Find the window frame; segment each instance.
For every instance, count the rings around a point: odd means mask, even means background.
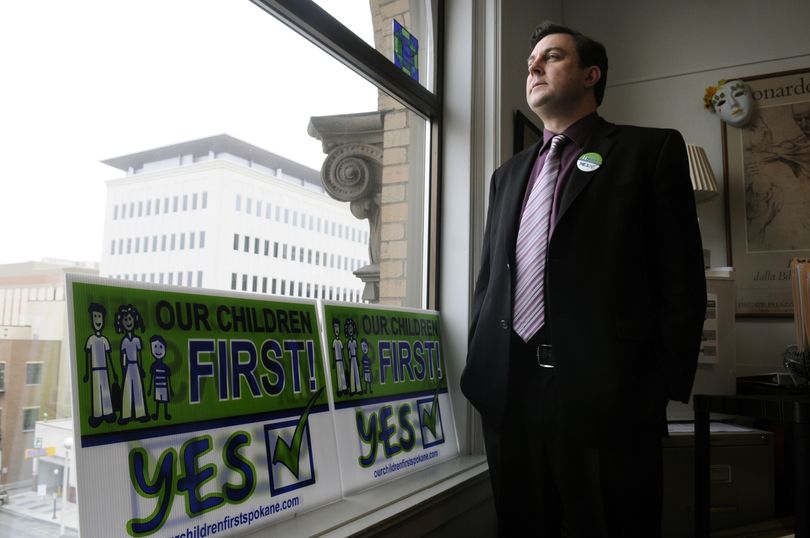
[[[443,115],[443,56],[444,0],[434,0],[435,18],[433,61],[435,66],[433,91],[429,90],[397,68],[393,62],[367,43],[312,0],[250,0],[302,36],[393,97],[427,121],[429,132],[429,144],[426,148],[428,180],[425,213],[425,252],[422,301],[425,308],[439,309],[438,279],[440,232],[441,150]]]

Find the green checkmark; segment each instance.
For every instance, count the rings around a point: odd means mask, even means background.
[[[280,435],[277,438],[273,460],[273,464],[280,463],[287,467],[297,479],[299,475],[299,469],[300,451],[303,440],[304,431],[307,425],[308,417],[311,409],[324,389],[322,386],[309,400],[299,420],[293,435],[291,444],[287,445]]]
[[[430,411],[423,407],[422,414],[422,420],[424,425],[425,425],[435,438],[436,436],[436,422],[439,415],[439,406],[438,402],[439,392],[439,387],[437,387]]]

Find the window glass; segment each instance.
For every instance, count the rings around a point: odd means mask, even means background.
[[[5,84],[0,85],[0,138],[4,149],[0,177],[14,178],[14,188],[0,198],[0,224],[5,230],[26,229],[5,235],[0,256],[0,324],[22,331],[12,339],[0,341],[0,451],[3,459],[0,488],[19,483],[34,493],[41,477],[24,450],[34,448],[35,430],[65,420],[72,428],[65,293],[30,292],[17,282],[36,282],[30,289],[54,289],[69,271],[129,281],[306,296],[422,307],[425,300],[424,270],[426,170],[429,122],[253,4],[223,0],[142,0],[138,2],[85,1],[78,3],[0,2],[0,48],[16,53],[0,55]],[[379,51],[391,46],[392,17],[375,11],[378,1],[318,2]],[[430,26],[416,10],[401,19],[420,41],[420,83],[430,85]],[[67,510],[75,509],[75,472],[69,473]],[[360,260],[358,276],[348,269],[345,259]],[[287,260],[287,247],[298,244],[295,264]],[[58,447],[51,464],[57,466],[65,451]],[[345,239],[356,227],[363,241]],[[54,80],[75,81],[54,91]],[[42,214],[54,225],[39,226]]]
[[[433,77],[429,60],[432,53],[432,24],[426,7],[428,3],[423,0],[403,0],[399,1],[381,0],[313,0],[321,7],[368,44],[429,90],[433,90]],[[370,6],[370,10],[366,11],[357,8],[362,5]]]

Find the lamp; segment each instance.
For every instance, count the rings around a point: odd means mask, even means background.
[[[704,149],[700,146],[687,144],[687,150],[691,180],[697,203],[706,201],[717,195],[719,191],[714,175],[710,166]]]
[[[693,187],[696,203],[704,202],[716,196],[719,192],[716,181],[704,149],[700,146],[687,144],[687,150],[691,182]],[[710,250],[703,248],[704,267],[708,269],[711,265],[710,260]]]

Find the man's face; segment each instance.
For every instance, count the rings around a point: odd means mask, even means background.
[[[527,104],[543,119],[544,113],[565,110],[584,99],[590,87],[594,85],[596,81],[588,81],[590,68],[581,68],[573,36],[566,34],[550,34],[541,39],[535,46],[528,59],[528,73],[526,85]]]
[[[801,104],[794,104],[791,108],[794,121],[807,138],[810,139],[810,104],[806,103]]]

